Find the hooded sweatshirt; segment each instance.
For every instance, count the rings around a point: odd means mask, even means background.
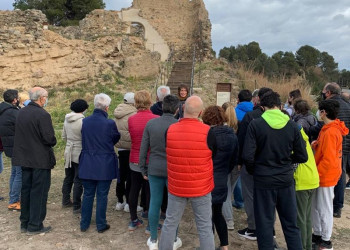
[[[268,189],[283,188],[294,184],[293,170],[292,163],[302,163],[306,162],[308,158],[305,143],[302,137],[299,129],[296,123],[290,120],[288,116],[284,114],[278,109],[274,109],[265,111],[261,118],[253,120],[249,125],[246,136],[242,156],[243,160],[249,173],[254,175],[254,184],[256,188]]]
[[[7,157],[12,157],[14,143],[15,129],[16,120],[19,110],[20,109],[16,106],[6,102],[2,102],[1,104],[0,102],[0,136],[2,139],[3,149]]]
[[[299,164],[295,172],[294,171],[294,176],[296,187],[296,191],[315,189],[315,188],[319,187],[319,177],[313,152],[309,142],[309,138],[308,137],[302,128],[301,129],[301,134],[306,144],[307,154],[308,154],[308,158],[307,162]]]
[[[345,127],[345,123],[337,119],[332,122],[323,126],[317,140],[313,145],[313,147],[315,150],[315,159],[317,166],[320,179],[320,187],[328,187],[335,186],[339,179],[342,172],[342,147],[343,137],[349,133],[349,129]]]
[[[65,168],[70,168],[71,166],[71,162],[78,163],[79,163],[79,158],[82,148],[82,137],[81,133],[82,123],[84,116],[82,113],[78,113],[72,112],[65,116],[64,127],[63,126],[62,138],[66,141],[66,145],[64,154],[65,162]]]
[[[236,113],[236,114],[238,121],[241,121],[244,117],[246,113],[252,111],[253,109],[253,103],[245,101],[246,102],[240,102],[235,109]]]
[[[131,140],[128,127],[128,121],[129,117],[135,114],[136,114],[137,110],[132,104],[127,104],[123,103],[118,105],[116,109],[114,111],[115,120],[117,127],[118,130],[121,135],[121,137],[117,144],[114,146],[120,149],[125,149],[130,150],[131,146]]]

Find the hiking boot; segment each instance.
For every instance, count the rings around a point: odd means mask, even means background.
[[[147,235],[151,234],[150,229],[150,225],[148,224],[145,230],[145,234],[149,234]],[[162,227],[162,224],[158,224],[157,230],[160,231]]]
[[[174,250],[176,250],[182,246],[182,242],[180,238],[178,237],[177,237],[175,242],[174,240],[173,249]]]
[[[123,210],[126,204],[125,202],[123,203],[117,202],[116,207],[115,205],[115,210],[119,211]]]
[[[19,201],[14,203],[13,203],[8,206],[8,210],[15,211],[19,211],[21,210],[21,206]]]
[[[333,250],[332,242],[331,241],[327,241],[321,240],[321,242],[319,246],[319,250]]]
[[[240,236],[250,240],[254,240],[253,241],[257,240],[256,231],[254,230],[250,230],[252,229],[244,228],[246,229],[238,230],[238,233]]]
[[[139,219],[137,219],[135,220],[130,222],[128,227],[129,231],[133,231],[137,229],[137,228],[142,226],[143,225],[143,221]]]
[[[158,250],[158,240],[151,240],[151,237],[149,237],[147,241],[147,245],[149,248],[149,250]]]
[[[341,209],[337,209],[339,210],[334,210],[333,215],[333,217],[337,218],[341,218]]]
[[[31,235],[35,235],[43,233],[47,233],[51,231],[52,229],[52,227],[50,226],[46,227],[43,227],[42,229],[35,231],[28,231],[28,229],[26,235],[31,236]]]

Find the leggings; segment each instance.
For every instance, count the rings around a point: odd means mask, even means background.
[[[216,229],[216,230],[220,240],[220,246],[228,246],[228,234],[227,225],[225,220],[222,214],[222,209],[223,203],[218,203],[220,204],[212,204],[212,212],[213,230],[214,233],[214,225]]]

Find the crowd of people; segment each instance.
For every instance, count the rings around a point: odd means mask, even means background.
[[[238,230],[239,235],[249,240],[257,240],[259,249],[270,250],[277,248],[274,226],[277,211],[288,248],[294,250],[333,249],[331,239],[333,227],[333,217],[340,218],[344,202],[344,191],[350,184],[346,182],[346,174],[350,175],[350,105],[348,97],[336,83],[327,83],[322,91],[316,115],[311,112],[310,104],[303,99],[299,89],[290,92],[287,102],[283,104],[278,93],[269,88],[263,87],[252,92],[246,89],[239,91],[236,103],[226,103],[221,106],[212,105],[205,108],[200,96],[191,96],[187,85],[179,85],[177,95],[171,95],[169,87],[160,85],[157,90],[157,101],[153,105],[150,93],[144,90],[125,93],[123,102],[114,109],[114,120],[107,118],[112,98],[102,92],[94,97],[94,110],[90,116],[84,117],[89,105],[83,98],[73,101],[70,106],[71,112],[66,115],[63,126],[62,137],[66,142],[64,157],[65,176],[62,187],[62,208],[71,207],[74,214],[81,214],[80,228],[81,232],[89,231],[96,195],[96,229],[99,234],[111,229],[106,217],[108,197],[112,180],[117,179],[116,192],[117,202],[114,210],[130,213],[129,231],[137,230],[148,222],[144,232],[150,235],[145,242],[150,250],[168,250],[181,248],[182,242],[177,232],[186,206],[190,201],[195,218],[201,250],[229,249],[228,230],[234,230],[233,206],[239,209],[244,208],[247,216],[247,227]],[[2,151],[11,159],[12,168],[9,183],[9,210],[20,210],[20,232],[29,235],[50,232],[52,227],[43,225],[46,215],[46,206],[51,180],[51,170],[56,164],[53,148],[57,143],[50,114],[44,109],[48,102],[48,91],[39,87],[33,87],[27,96],[11,88],[3,93],[4,100],[0,105],[0,174],[3,170]],[[216,231],[220,242],[219,248],[215,247],[214,236]]]

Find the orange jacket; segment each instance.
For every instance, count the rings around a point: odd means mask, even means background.
[[[180,197],[198,197],[203,196],[211,192],[214,188],[213,171],[212,152],[209,148],[207,142],[208,133],[210,128],[209,126],[202,123],[197,119],[183,118],[177,123],[170,126],[167,133],[167,143],[166,148],[168,172],[168,189],[171,194]]]
[[[349,132],[348,128],[346,128],[344,123],[337,118],[335,121],[323,126],[317,140],[313,145],[313,147],[315,150],[315,159],[318,171],[320,178],[320,187],[328,187],[335,186],[339,179],[342,172],[342,144],[343,136],[347,135]]]

